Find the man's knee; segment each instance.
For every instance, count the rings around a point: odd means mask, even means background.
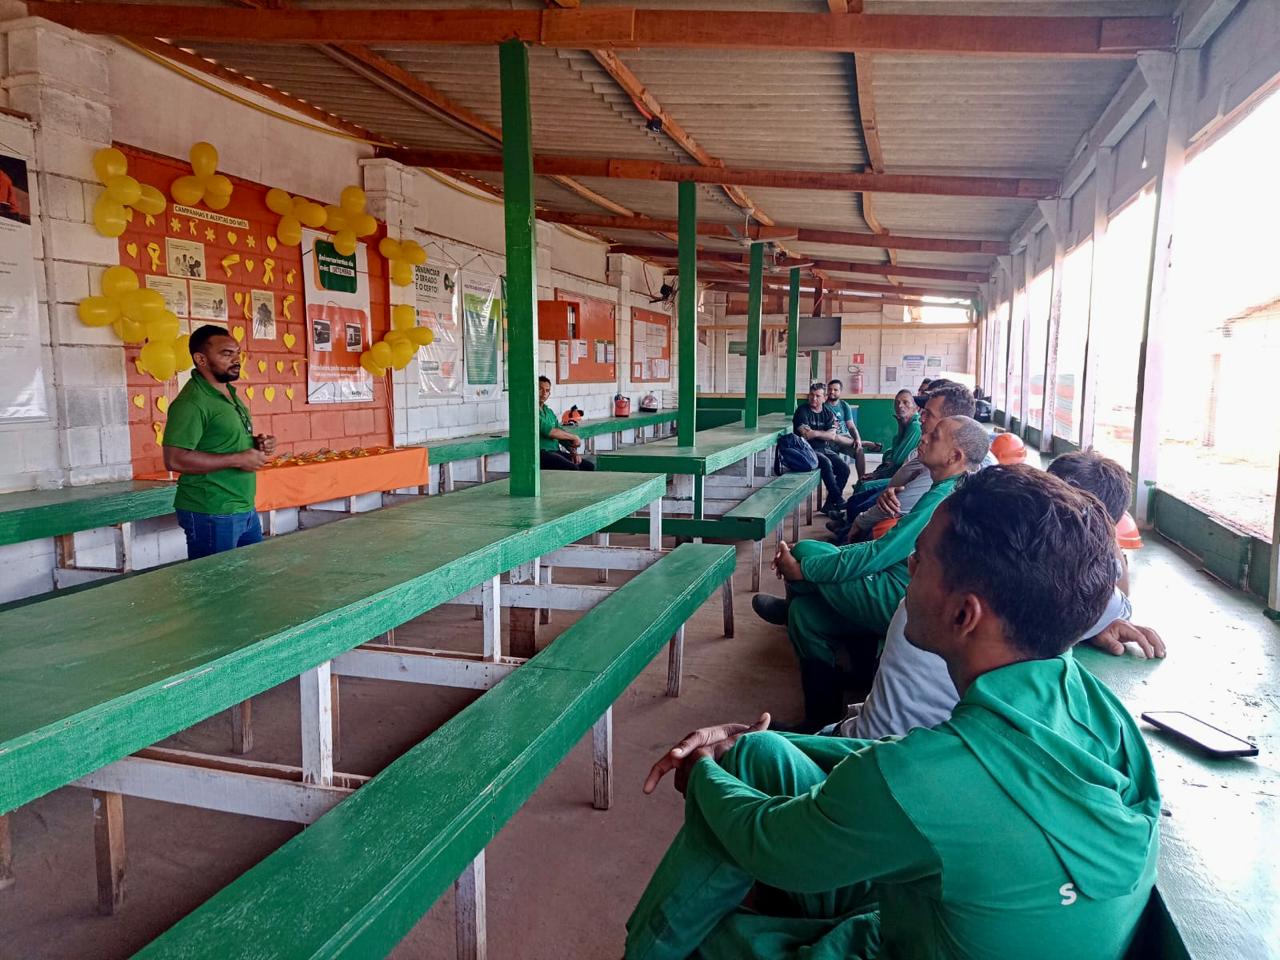
[[[756,781],[768,771],[778,769],[790,751],[795,749],[786,738],[772,731],[763,731],[743,735],[719,761],[722,768],[749,785],[760,786]]]

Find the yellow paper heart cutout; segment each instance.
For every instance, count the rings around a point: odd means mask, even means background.
[[[268,386],[263,390],[264,397],[268,403],[273,402],[277,392],[273,386]]]
[[[245,259],[243,263],[247,272],[251,273],[255,270],[256,262],[252,259]]]
[[[251,400],[254,398],[255,392],[255,388],[252,386],[246,386],[243,391],[247,398]]]
[[[167,397],[162,395],[155,400],[155,407],[162,413],[166,413],[169,408],[169,401]]]
[[[244,298],[244,294],[240,291],[236,291],[233,295],[234,302],[238,305],[242,304]]]
[[[294,388],[290,387],[286,387],[285,392],[286,397],[291,401],[294,397],[295,393]]]
[[[132,401],[135,407],[142,409],[145,407],[145,397],[141,394],[136,394],[132,396]]]
[[[126,244],[126,253],[132,258],[136,260],[139,253],[138,245],[134,242],[130,242]]]
[[[266,239],[266,244],[269,251],[274,253],[277,248],[278,242],[274,236],[269,235]]]
[[[296,342],[296,336],[291,333],[287,332],[283,334],[283,341],[287,349],[292,349]]]
[[[265,373],[267,369],[268,363],[264,360],[259,360],[257,363],[257,367],[260,373]]]
[[[236,246],[238,239],[238,235],[232,231],[228,231],[227,236],[228,243],[232,246]]]
[[[275,363],[275,368],[277,372],[283,372],[285,368],[285,363],[281,360],[276,360]]]
[[[245,334],[244,328],[240,326],[237,326],[232,329],[232,336],[238,343],[243,341]]]

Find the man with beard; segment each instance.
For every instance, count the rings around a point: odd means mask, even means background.
[[[189,347],[195,365],[188,382],[171,405],[164,434],[164,461],[167,469],[180,474],[175,497],[176,516],[186,535],[189,560],[260,542],[263,534],[255,506],[256,480],[254,472],[264,466],[276,448],[275,437],[253,433],[250,413],[232,385],[240,376],[241,360],[239,344],[224,328],[205,324],[190,336]]]

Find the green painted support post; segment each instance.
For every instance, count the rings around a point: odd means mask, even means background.
[[[532,133],[527,46],[522,42],[513,40],[502,43],[499,48],[500,68],[508,320],[508,412],[510,447],[510,493],[514,496],[538,497],[540,493],[538,438],[538,406],[536,360],[537,332],[537,290]]]
[[[744,427],[753,428],[758,424],[759,391],[759,365],[761,330],[763,264],[764,244],[755,242],[750,249],[749,283],[746,340],[746,360],[744,402]]]
[[[810,371],[810,383],[816,382],[819,377],[819,351],[811,350]]]
[[[686,181],[678,184],[678,212],[679,284],[678,325],[679,348],[678,353],[679,374],[677,435],[679,446],[693,446],[696,427],[697,322],[696,217],[696,183]]]
[[[788,411],[796,401],[797,389],[798,346],[798,324],[800,301],[800,268],[791,268],[788,310],[788,342],[787,353],[786,398]]]

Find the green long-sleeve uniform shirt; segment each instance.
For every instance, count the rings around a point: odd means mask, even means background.
[[[800,541],[793,550],[805,579],[788,584],[791,600],[788,616],[788,633],[799,657],[833,664],[838,645],[859,636],[875,637],[881,643],[893,614],[904,596],[909,578],[906,564],[918,537],[941,502],[951,493],[960,478],[956,476],[937,482],[897,524],[878,540],[838,547],[821,541]]]
[[[674,960],[685,957],[829,960],[965,960],[1032,957],[1042,960],[1121,960],[1154,885],[1160,803],[1152,763],[1140,734],[1122,703],[1069,656],[1007,665],[972,683],[949,722],[896,739],[868,741],[762,733],[744,736],[720,763],[700,759],[687,781],[685,822],[628,923],[627,958]],[[755,912],[740,907],[752,884],[760,884]]]
[[[900,425],[893,441],[883,449],[881,464],[856,488],[856,492],[867,492],[884,487],[892,476],[917,448],[921,437],[920,417],[916,413],[908,423]]]

